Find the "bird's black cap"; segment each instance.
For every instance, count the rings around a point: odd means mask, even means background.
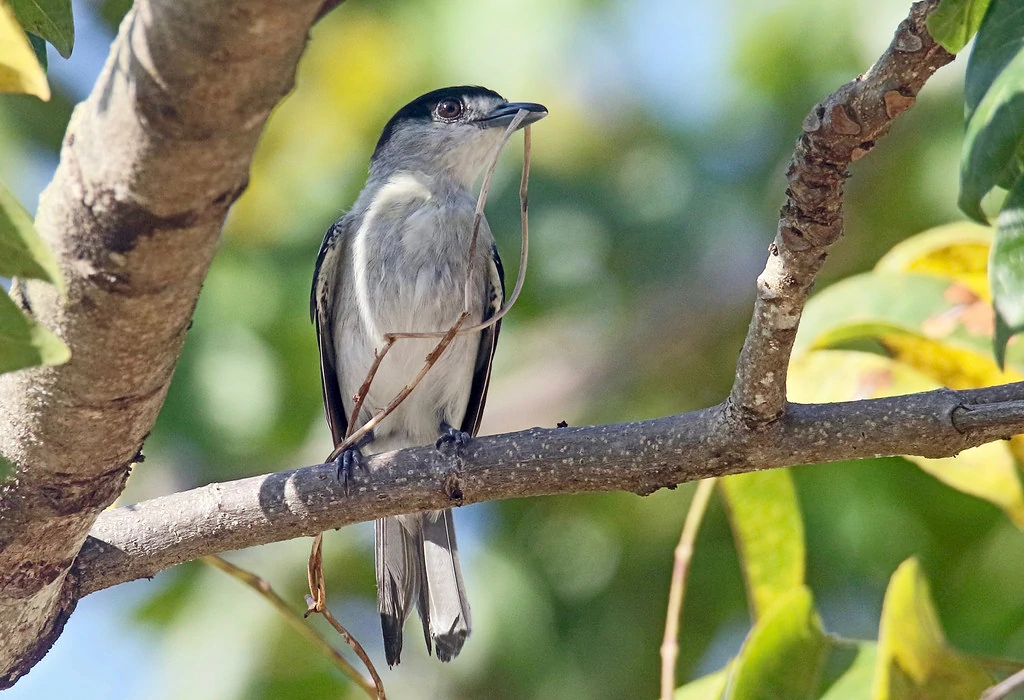
[[[502,96],[492,90],[479,86],[454,86],[434,90],[418,97],[403,107],[388,121],[383,130],[374,151],[374,157],[389,140],[397,125],[401,123],[415,120],[430,121],[433,107],[439,102],[446,99],[461,99],[467,97],[489,97],[504,100]]]

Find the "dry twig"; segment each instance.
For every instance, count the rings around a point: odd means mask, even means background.
[[[681,617],[687,576],[694,549],[695,541],[717,479],[713,477],[699,482],[691,502],[684,524],[679,542],[675,549],[664,636],[661,648],[661,700],[671,700],[675,691],[675,670],[679,647],[678,642]]]
[[[987,689],[982,695],[980,700],[1001,700],[1007,697],[1016,690],[1024,686],[1024,669],[1022,669],[995,685]]]
[[[376,687],[365,678],[314,628],[305,623],[297,614],[272,588],[266,580],[229,562],[218,555],[209,555],[202,558],[204,562],[224,572],[253,589],[273,606],[293,628],[327,655],[343,673],[360,687],[372,698],[384,698],[383,691],[372,665],[364,658],[376,683]]]

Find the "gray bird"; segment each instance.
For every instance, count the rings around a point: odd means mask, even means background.
[[[371,158],[368,181],[350,210],[328,229],[317,259],[311,295],[311,314],[318,335],[325,413],[336,447],[344,440],[354,398],[388,332],[447,330],[463,311],[468,252],[476,203],[472,187],[492,156],[502,134],[520,109],[528,110],[523,126],[547,116],[546,107],[532,103],[509,103],[498,94],[482,87],[461,86],[436,90],[419,97],[398,111],[386,124]],[[375,562],[378,600],[387,662],[392,666],[400,661],[403,625],[415,604],[422,621],[429,654],[432,644],[441,662],[457,657],[472,628],[459,560],[451,510],[378,519],[375,528]],[[428,444],[461,447],[479,430],[500,322],[485,330],[457,337],[419,385],[396,410],[354,446],[338,456],[339,472],[345,475],[361,465],[363,455]],[[358,428],[392,400],[419,372],[436,339],[400,339],[381,363],[357,419]],[[490,229],[483,220],[472,265],[471,312],[465,326],[483,322],[500,308],[504,299],[503,270]]]

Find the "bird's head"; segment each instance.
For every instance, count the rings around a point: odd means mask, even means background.
[[[399,110],[386,124],[371,159],[371,169],[386,173],[413,170],[446,175],[468,186],[474,182],[488,163],[504,131],[521,108],[528,112],[520,126],[534,123],[548,114],[545,106],[534,103],[510,103],[498,94],[486,88],[471,86],[461,86],[438,89],[420,96]]]

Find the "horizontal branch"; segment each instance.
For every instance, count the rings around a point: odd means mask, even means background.
[[[204,555],[294,538],[385,516],[507,498],[602,491],[631,491],[642,495],[689,481],[782,466],[900,454],[946,458],[972,446],[1024,432],[1024,383],[967,391],[941,390],[897,397],[831,404],[790,405],[785,416],[764,431],[738,426],[723,404],[709,409],[653,420],[591,427],[540,429],[476,439],[457,457],[449,457],[429,446],[368,457],[368,473],[355,474],[347,497],[331,463],[201,487],[105,512],[99,517],[73,568],[79,596],[143,577]]]

